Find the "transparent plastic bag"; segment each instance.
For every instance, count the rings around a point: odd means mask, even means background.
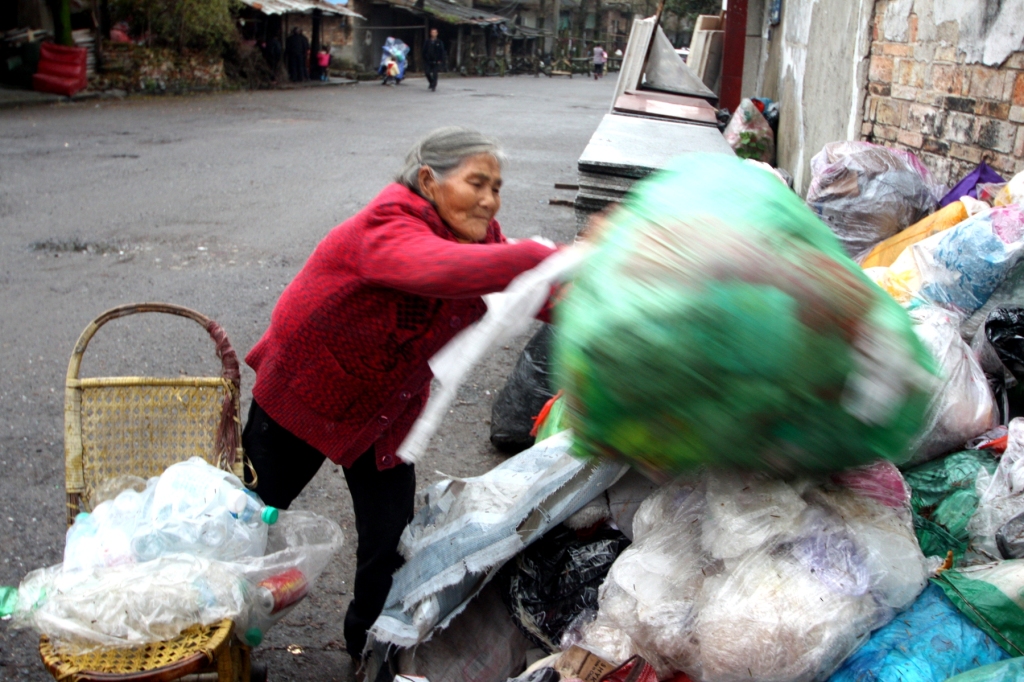
[[[854,490],[799,479],[789,484],[758,475],[709,472],[687,482],[666,486],[646,500],[634,518],[635,543],[617,559],[600,591],[597,618],[584,628],[580,645],[615,663],[639,654],[652,663],[662,678],[680,670],[698,682],[723,682],[755,679],[793,682],[820,679],[840,664],[869,634],[914,600],[927,584],[928,566],[914,536],[905,484],[895,485],[896,467],[865,467],[851,475]]]
[[[301,600],[342,544],[342,532],[335,522],[307,512],[282,512],[263,506],[258,497],[241,489],[239,479],[196,458],[169,468],[164,477],[151,479],[143,494],[129,489],[78,518],[68,532],[64,563],[29,573],[20,585],[12,620],[17,627],[33,627],[50,637],[60,648],[80,652],[99,646],[124,647],[172,638],[191,624],[211,624],[230,617],[235,623],[237,636],[252,647],[259,644],[267,630]]]
[[[730,119],[728,124],[723,132],[724,137],[738,157],[768,163],[773,161],[775,153],[774,134],[768,122],[750,98],[742,100]]]
[[[978,470],[976,483],[978,505],[967,526],[970,537],[970,544],[965,559],[965,564],[985,563],[1002,559],[995,537],[1001,527],[1015,517],[1024,512],[1024,418],[1017,418],[1010,421],[1007,446],[993,475],[983,468]]]
[[[812,179],[806,195],[807,203],[835,233],[851,257],[859,261],[877,244],[915,223],[933,211],[946,190],[935,182],[927,168],[911,152],[888,148],[866,142],[848,141],[827,143],[811,160]]]
[[[925,346],[937,360],[942,374],[941,385],[937,386],[930,402],[925,426],[912,447],[913,454],[908,463],[920,463],[963,448],[966,442],[998,424],[999,413],[987,379],[971,349],[959,334],[961,317],[940,307],[926,305],[913,308],[910,312],[915,331]]]

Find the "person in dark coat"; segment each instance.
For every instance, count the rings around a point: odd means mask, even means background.
[[[300,80],[305,81],[310,80],[310,71],[309,67],[310,51],[310,41],[300,29],[299,33],[301,54],[300,61]]]
[[[414,512],[415,472],[396,452],[427,402],[432,375],[427,361],[462,329],[481,319],[487,308],[481,295],[504,290],[515,277],[549,257],[556,250],[531,239],[508,243],[494,217],[500,206],[502,152],[495,142],[470,129],[437,129],[412,148],[398,177],[361,211],[329,232],[276,302],[266,332],[245,358],[256,374],[252,403],[242,439],[257,479],[255,491],[265,503],[286,509],[327,460],[341,466],[353,501],[357,537],[354,593],[343,623],[347,650],[359,664],[367,639],[367,631],[382,611],[395,572],[404,562],[397,550],[402,532]]]
[[[422,51],[425,74],[428,80],[430,91],[436,91],[438,76],[438,71],[446,65],[447,61],[447,54],[443,43],[438,38],[438,32],[436,28],[431,28],[429,34],[429,39],[424,43]]]
[[[286,41],[285,50],[285,54],[290,81],[295,82],[302,80],[302,63],[304,60],[304,51],[302,45],[302,38],[298,28],[294,28]]]

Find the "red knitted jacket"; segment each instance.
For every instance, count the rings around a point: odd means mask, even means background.
[[[464,327],[481,318],[487,309],[480,295],[503,290],[515,276],[544,260],[554,250],[531,240],[508,245],[496,221],[492,221],[483,244],[459,244],[430,203],[403,186],[392,183],[358,214],[331,230],[278,300],[267,331],[245,359],[258,375],[252,392],[256,401],[280,425],[342,466],[349,466],[374,443],[378,468],[383,470],[401,463],[395,452],[426,403],[432,374],[426,361]]]

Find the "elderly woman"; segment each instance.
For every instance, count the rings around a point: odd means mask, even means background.
[[[426,361],[462,329],[486,313],[481,295],[503,290],[515,276],[545,260],[554,250],[533,240],[508,244],[494,218],[500,206],[502,154],[495,142],[469,129],[446,128],[434,131],[412,148],[399,175],[366,208],[328,233],[278,301],[265,334],[245,359],[257,374],[243,444],[257,475],[256,493],[268,504],[286,509],[327,459],[342,466],[353,502],[358,538],[354,593],[345,618],[344,633],[348,651],[357,661],[366,643],[366,632],[382,610],[394,572],[403,563],[396,546],[412,514],[415,485],[414,468],[397,457],[396,451],[426,403],[432,374]]]

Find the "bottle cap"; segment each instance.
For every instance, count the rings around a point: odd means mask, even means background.
[[[76,523],[86,518],[90,515],[88,512],[82,512],[78,513],[75,518]]]
[[[279,517],[279,511],[276,507],[270,506],[266,506],[261,512],[261,518],[268,526],[276,523]]]
[[[244,637],[247,644],[253,647],[256,647],[260,645],[263,639],[263,633],[259,628],[253,627],[246,630]]]

